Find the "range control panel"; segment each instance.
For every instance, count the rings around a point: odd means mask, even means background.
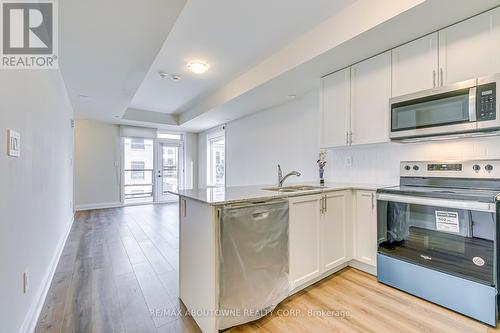
[[[496,119],[496,83],[488,83],[477,87],[476,98],[476,110],[477,120],[480,121],[492,120]]]
[[[403,161],[400,165],[400,175],[403,177],[438,177],[471,178],[483,178],[500,179],[500,160],[492,160],[478,160],[456,161]]]

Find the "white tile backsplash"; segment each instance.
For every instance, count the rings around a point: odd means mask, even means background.
[[[329,153],[329,166],[326,177],[328,181],[336,181],[362,183],[384,183],[395,184],[399,182],[399,162],[405,160],[460,160],[467,159],[500,158],[500,137],[487,137],[485,138],[472,138],[437,142],[415,143],[391,143],[341,148],[331,149]],[[352,167],[345,167],[345,160],[346,156],[352,156]]]

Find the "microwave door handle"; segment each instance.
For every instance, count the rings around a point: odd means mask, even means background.
[[[449,199],[445,199],[422,197],[406,195],[402,195],[383,193],[377,193],[377,200],[392,202],[396,202],[412,204],[433,206],[438,207],[461,209],[467,210],[489,212],[496,212],[496,207],[495,203],[490,203],[474,201],[457,200]]]
[[[469,113],[469,120],[470,122],[474,122],[477,121],[476,110],[476,100],[477,88],[475,87],[473,87],[469,89],[469,105],[468,109]]]

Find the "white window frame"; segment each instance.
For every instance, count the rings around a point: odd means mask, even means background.
[[[147,136],[125,135],[126,132],[120,133],[120,144],[118,148],[118,153],[120,156],[120,165],[117,165],[117,171],[120,188],[120,194],[121,204],[125,206],[130,206],[137,205],[133,203],[129,204],[125,203],[124,176],[125,161],[124,146],[124,142],[125,138],[136,139],[153,140],[154,162],[153,162],[155,171],[152,178],[156,178],[157,165],[156,161],[158,153],[158,143],[162,142],[171,143],[178,143],[181,148],[182,157],[181,172],[181,177],[179,187],[182,190],[185,186],[185,162],[186,158],[185,145],[186,132],[179,132],[158,130],[154,130],[154,136]],[[162,138],[158,137],[158,133],[177,135],[181,140],[174,139]],[[153,204],[159,202],[157,199],[157,186],[155,181],[153,181]],[[138,204],[142,206],[142,203]],[[150,202],[145,204],[151,204]]]
[[[206,179],[207,187],[217,187],[222,185],[213,184],[212,179],[212,166],[211,162],[212,160],[211,151],[212,153],[211,146],[211,141],[222,138],[224,139],[224,182],[223,186],[226,186],[227,173],[226,164],[227,146],[227,142],[225,132],[225,124],[224,126],[211,130],[207,133],[206,138]]]

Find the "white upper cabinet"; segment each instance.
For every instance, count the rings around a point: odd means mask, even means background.
[[[439,32],[439,45],[440,83],[443,85],[492,74],[500,72],[500,7],[477,16],[444,29]]]
[[[326,76],[322,79],[321,86],[321,145],[324,147],[330,147],[345,146],[347,142],[349,127],[350,101],[350,69],[348,68]]]
[[[434,33],[421,38],[392,50],[392,97],[395,97],[437,87],[438,81],[438,34]]]
[[[391,50],[384,53],[354,65],[351,68],[351,144],[364,144],[385,142],[389,141],[388,130],[389,100],[391,96]]]

